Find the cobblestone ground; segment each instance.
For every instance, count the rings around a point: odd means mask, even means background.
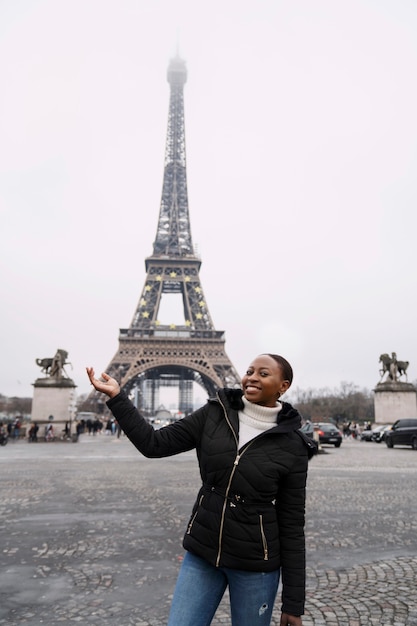
[[[175,579],[182,556],[181,539],[199,482],[194,453],[163,460],[147,460],[140,456],[125,438],[83,435],[78,443],[43,443],[11,442],[0,450],[0,625],[38,625],[163,626],[166,622]],[[303,619],[304,626],[417,626],[417,453],[407,448],[388,449],[382,444],[345,440],[340,449],[328,448],[310,462],[306,526],[308,557],[306,614]],[[216,613],[213,625],[230,625],[226,597]],[[279,605],[278,601],[272,624],[279,625]]]

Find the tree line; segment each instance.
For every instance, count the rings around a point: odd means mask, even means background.
[[[326,421],[333,421],[337,424],[352,422],[357,422],[362,423],[366,421],[370,422],[374,422],[374,393],[366,389],[360,389],[352,383],[342,382],[339,388],[335,389],[326,388],[320,389],[310,389],[304,390],[297,388],[288,396],[288,400],[298,409],[304,419],[308,419],[313,422]]]
[[[18,397],[8,397],[0,394],[0,413],[5,416],[9,416],[14,417],[18,415],[30,415],[32,406],[32,398]]]

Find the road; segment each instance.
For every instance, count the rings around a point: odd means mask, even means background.
[[[0,449],[0,538],[1,544],[0,625],[38,625],[163,626],[166,621],[173,589],[182,554],[181,540],[199,483],[194,452],[162,460],[149,460],[142,457],[124,437],[119,439],[102,434],[95,436],[82,435],[79,442],[28,443],[24,441],[12,442]],[[345,439],[339,449],[328,447],[310,462],[307,502],[307,600],[303,626],[417,626],[417,452],[407,448],[387,449],[385,445]],[[213,625],[230,625],[227,596],[217,611]],[[279,605],[278,601],[272,625],[279,625]]]

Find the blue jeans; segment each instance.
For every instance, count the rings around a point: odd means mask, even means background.
[[[279,570],[268,573],[258,572],[251,572],[226,568],[217,568],[201,558],[186,552],[179,574],[175,589],[168,622],[168,626],[206,626],[210,625],[227,587],[229,587],[232,626],[269,626],[271,620],[273,607],[278,588],[280,574]]]

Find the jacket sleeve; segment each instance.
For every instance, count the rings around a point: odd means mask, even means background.
[[[291,615],[299,616],[304,613],[306,574],[305,543],[304,527],[305,523],[305,504],[308,457],[305,448],[295,457],[293,468],[287,475],[280,484],[279,493],[276,504],[280,539],[280,547],[282,586],[282,611]]]
[[[107,405],[122,429],[133,444],[143,455],[149,458],[159,458],[173,455],[190,450],[198,446],[200,438],[201,428],[205,418],[205,406],[183,419],[157,430],[145,420],[123,391],[108,401]]]

